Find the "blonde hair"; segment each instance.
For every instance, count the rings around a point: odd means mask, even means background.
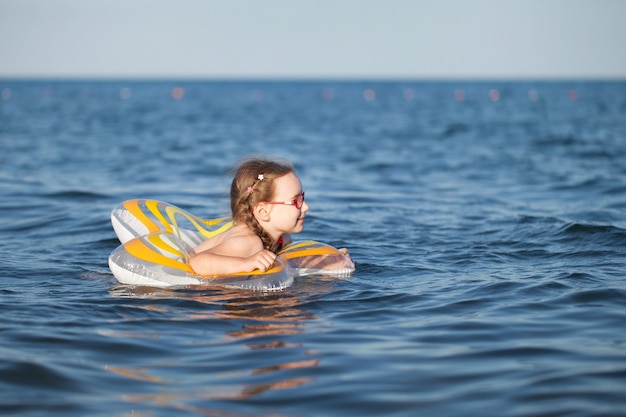
[[[257,234],[262,241],[265,248],[274,251],[276,242],[268,235],[255,218],[252,209],[258,203],[272,200],[275,191],[274,186],[274,180],[294,171],[293,167],[289,161],[265,157],[252,157],[240,163],[236,171],[231,186],[230,196],[232,217],[236,224],[245,224]]]

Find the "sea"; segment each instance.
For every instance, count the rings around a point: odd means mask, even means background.
[[[4,416],[209,416],[222,417],[361,416],[626,416],[626,81],[279,80],[0,80],[0,414]],[[208,219],[229,215],[230,169],[251,153],[290,159],[296,168],[311,208],[298,240],[313,240],[348,249],[357,269],[350,278],[307,277],[280,291],[264,292],[213,287],[154,288],[119,285],[107,266],[108,256],[119,244],[110,222],[111,210],[127,198],[159,199]]]

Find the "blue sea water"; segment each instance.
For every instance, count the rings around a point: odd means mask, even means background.
[[[417,416],[626,416],[626,82],[262,82],[0,81],[0,414],[26,416]],[[161,199],[206,218],[228,214],[228,168],[249,153],[265,153],[290,158],[301,177],[311,209],[301,239],[313,239],[349,249],[358,269],[350,279],[301,278],[290,288],[274,294],[212,288],[160,289],[119,285],[107,268],[107,256],[119,244],[108,220],[112,208],[127,198]]]

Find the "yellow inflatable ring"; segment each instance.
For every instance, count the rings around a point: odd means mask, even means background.
[[[284,289],[292,285],[295,277],[320,274],[338,277],[348,277],[355,271],[354,265],[350,258],[328,245],[313,241],[295,242],[286,246],[279,252],[275,266],[265,272],[258,271],[217,276],[204,276],[195,274],[188,263],[188,253],[200,243],[232,227],[232,221],[227,218],[210,220],[202,219],[172,205],[160,201],[135,199],[126,201],[114,208],[111,214],[111,221],[115,232],[122,244],[112,252],[109,258],[109,267],[116,279],[123,284],[161,287],[199,285],[213,285],[267,291]]]

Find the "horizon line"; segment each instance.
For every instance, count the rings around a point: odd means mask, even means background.
[[[181,83],[214,82],[274,82],[333,83],[337,82],[350,83],[375,82],[379,83],[424,82],[626,82],[626,75],[622,76],[529,76],[419,76],[412,77],[396,76],[270,76],[129,76],[83,76],[77,76],[64,75],[60,76],[44,75],[0,75],[0,81],[5,82],[148,82],[177,82]]]

